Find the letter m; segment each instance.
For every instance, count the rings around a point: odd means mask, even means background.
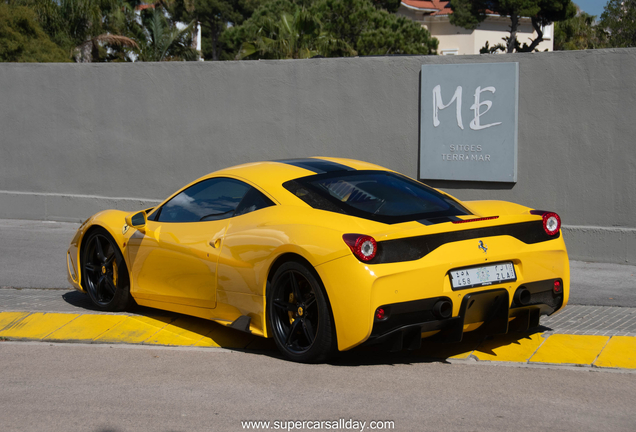
[[[462,87],[458,86],[451,100],[448,104],[444,104],[442,100],[441,91],[441,85],[436,85],[433,90],[433,123],[434,127],[438,127],[440,123],[438,116],[438,111],[444,109],[448,107],[454,102],[456,102],[456,113],[457,123],[459,127],[464,130],[461,113],[462,103]]]

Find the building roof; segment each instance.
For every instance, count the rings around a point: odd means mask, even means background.
[[[450,7],[450,0],[431,0],[427,1],[421,0],[402,0],[402,4],[408,8],[412,9],[416,9],[425,12],[430,12],[430,15],[434,16],[449,15],[452,13],[452,9]]]

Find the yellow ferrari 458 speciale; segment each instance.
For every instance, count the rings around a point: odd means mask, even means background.
[[[425,336],[448,342],[461,341],[463,333],[480,328],[492,335],[538,326],[540,315],[551,314],[567,305],[569,287],[569,263],[558,214],[501,201],[463,201],[381,166],[354,160],[330,158],[307,158],[251,163],[220,170],[188,184],[154,208],[129,214],[114,210],[101,211],[83,223],[72,240],[67,254],[69,281],[77,289],[88,294],[98,309],[120,311],[134,303],[204,318],[256,335],[273,338],[281,352],[290,359],[303,362],[322,362],[337,350],[346,351],[363,343],[382,343],[392,350],[419,348]]]

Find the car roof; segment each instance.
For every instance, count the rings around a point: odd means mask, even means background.
[[[312,157],[308,158],[286,159],[248,163],[223,169],[210,174],[209,177],[227,174],[236,175],[254,181],[262,180],[264,175],[275,178],[283,182],[314,174],[320,174],[328,172],[341,171],[370,170],[389,170],[381,166],[370,163],[352,159],[320,157]]]
[[[282,204],[296,202],[297,198],[283,188],[282,184],[288,181],[312,175],[340,171],[373,170],[392,171],[379,165],[352,159],[325,157],[311,157],[299,159],[289,159],[248,163],[227,168],[214,172],[198,180],[199,181],[210,177],[227,176],[246,180],[272,195],[278,201]]]

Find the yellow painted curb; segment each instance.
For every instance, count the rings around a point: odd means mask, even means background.
[[[154,317],[99,314],[0,312],[0,337],[19,339],[58,341],[79,341],[180,346],[217,347],[248,349],[273,349],[274,342],[226,327],[212,321],[179,315]],[[510,334],[485,340],[468,335],[460,344],[440,344],[423,340],[421,349],[417,352],[418,356],[440,359],[466,359],[472,356],[481,361],[533,363],[568,364],[613,368],[636,369],[636,337],[618,336],[590,336],[555,334],[547,336],[539,333],[531,335]]]
[[[537,351],[535,355],[530,358],[530,363],[576,364],[577,365],[592,365],[603,349],[609,340],[609,336],[573,335],[554,334],[548,337],[541,347]]]
[[[442,359],[468,359],[474,351],[481,344],[481,339],[474,338],[469,334],[460,343],[446,343],[430,342],[425,339],[422,340],[422,347],[417,353],[427,358]]]
[[[256,336],[223,326],[217,323],[212,323],[210,331],[200,340],[193,346],[204,347],[210,346],[214,347],[235,348],[243,349],[249,345]]]
[[[276,351],[277,349],[276,345],[273,339],[269,338],[257,337],[255,336],[249,344],[243,348],[247,350],[270,351]]]
[[[157,317],[135,316],[129,316],[122,322],[95,339],[96,342],[107,343],[127,343],[138,344],[150,338],[162,329],[168,324],[174,320],[174,317]]]
[[[191,317],[179,317],[173,322],[168,324],[155,334],[142,342],[145,344],[170,345],[177,346],[191,346],[197,343],[210,332],[212,322],[207,320]]]
[[[0,314],[0,331],[4,330],[4,328],[8,326],[12,326],[15,322],[19,321],[31,313],[28,312],[4,312]]]
[[[6,326],[0,332],[0,337],[27,339],[35,339],[39,340],[67,324],[81,315],[78,314],[45,313],[32,313]]]
[[[99,315],[88,314],[82,315],[45,337],[44,340],[56,340],[60,341],[64,340],[83,341],[88,340],[92,341],[101,335],[126,319],[126,316],[118,315]]]
[[[613,336],[594,363],[594,366],[601,367],[623,368],[630,369],[636,369],[636,337],[618,336]]]
[[[512,334],[504,335],[484,341],[472,354],[479,360],[490,361],[517,362],[526,363],[546,340],[542,335],[537,333],[535,334],[524,336]]]

